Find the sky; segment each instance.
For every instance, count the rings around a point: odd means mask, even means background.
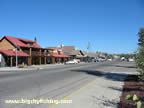
[[[35,36],[37,38],[38,44],[45,48],[46,47],[50,47],[57,46],[63,44],[66,46],[76,46],[76,48],[83,50],[87,50],[88,42],[89,40],[90,46],[89,51],[94,51],[94,52],[98,51],[110,53],[131,53],[135,52],[137,48],[138,32],[141,27],[144,27],[144,0],[0,0],[0,39],[5,35],[23,38],[25,39],[34,40]]]

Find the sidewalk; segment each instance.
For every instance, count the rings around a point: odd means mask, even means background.
[[[36,70],[36,68],[32,68],[26,67],[22,68],[10,67],[1,67],[0,70],[0,72],[8,72],[15,71],[19,71],[32,70]]]
[[[8,71],[6,72],[15,71],[19,71],[32,70],[36,70],[43,69],[56,66],[60,66],[64,64],[47,64],[45,65],[37,65],[25,66],[24,68],[20,68],[16,67],[18,68],[14,67],[0,67],[0,72],[5,72]]]
[[[105,75],[101,77],[97,78],[93,81],[88,83],[90,83],[87,87],[87,84],[79,90],[74,92],[74,93],[68,95],[65,99],[66,100],[72,100],[72,103],[70,104],[57,104],[49,108],[117,108],[119,101],[120,103],[120,98],[123,88],[124,80],[128,75],[137,74],[136,69],[134,68],[130,68],[118,66],[118,63],[116,66],[110,67],[104,67],[103,69],[99,69],[97,70],[105,72]]]
[[[44,69],[51,68],[57,66],[62,66],[65,64],[44,64],[40,65],[36,65],[26,66],[23,68],[9,67],[0,67],[0,72],[11,71],[20,71],[31,70],[35,70]],[[84,64],[84,62],[82,62],[79,64]]]
[[[46,65],[43,64],[41,65],[32,65],[27,67],[32,68],[42,68],[51,67],[65,65],[63,64],[44,64]]]
[[[85,88],[78,91],[68,98],[66,99],[68,100],[72,100],[72,103],[70,104],[58,104],[51,107],[49,108],[117,108],[118,102],[119,104],[120,98],[118,97],[120,97],[122,92],[123,80],[126,78],[127,74],[119,76],[119,79],[117,76],[118,80],[116,82],[114,78],[111,77],[117,77],[115,75],[113,76],[110,77],[112,78],[108,78],[109,76],[107,75],[103,77],[97,79],[91,84]],[[111,74],[113,75],[113,73],[109,73]],[[122,80],[118,81],[120,79]],[[120,72],[119,74],[121,74]]]

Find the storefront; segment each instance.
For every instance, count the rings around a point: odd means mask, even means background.
[[[16,65],[16,51],[6,50],[0,50],[1,58],[1,62],[0,62],[2,67],[7,66],[11,66],[11,67]],[[28,63],[28,59],[29,55],[21,51],[17,51],[18,64],[27,64]]]
[[[49,57],[50,59],[51,57],[51,64],[62,64],[66,62],[67,60],[68,62],[70,57],[65,55],[54,54]]]

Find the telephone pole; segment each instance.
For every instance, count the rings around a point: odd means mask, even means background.
[[[90,46],[91,48],[90,44],[90,41],[88,41],[87,51],[89,54],[90,51]]]
[[[88,57],[90,50],[90,46],[91,48],[90,43],[90,41],[88,41],[87,50],[87,62],[89,62],[89,57]]]

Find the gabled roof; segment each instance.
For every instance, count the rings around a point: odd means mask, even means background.
[[[83,56],[86,55],[82,52],[84,51],[79,50],[75,50],[73,51],[72,51],[71,55],[79,55]]]
[[[28,48],[32,46],[29,46],[25,43],[29,43],[33,44],[33,47],[36,48],[41,48],[41,46],[40,46],[34,41],[25,39],[19,38],[8,36],[4,36],[1,40],[5,38],[9,41],[14,45],[16,44],[14,43],[19,43],[19,46],[22,47],[28,47]]]
[[[71,55],[72,53],[75,49],[75,47],[73,46],[65,46],[62,48],[62,52],[63,51],[65,55]]]
[[[0,54],[1,53],[8,56],[16,56],[16,51],[8,50],[0,50]],[[22,51],[19,51],[17,52],[18,56],[29,56],[29,55]]]

